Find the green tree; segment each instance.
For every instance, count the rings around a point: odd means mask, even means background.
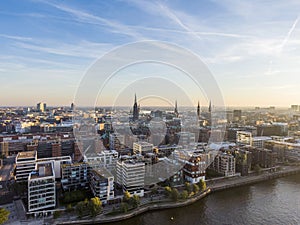
[[[66,208],[66,211],[69,212],[73,211],[73,208],[71,204],[68,204]]]
[[[261,174],[262,173],[262,169],[257,163],[254,167],[254,170],[257,174]]]
[[[192,188],[193,186],[193,192],[197,194],[198,193],[200,189],[198,185],[197,184],[193,184]]]
[[[6,222],[7,221],[10,214],[10,212],[4,208],[0,208],[0,224],[2,224]]]
[[[184,190],[181,194],[181,198],[183,199],[187,199],[189,195],[187,190]]]
[[[102,209],[102,203],[99,197],[93,197],[95,198],[91,198],[88,205],[89,211],[92,217],[94,217],[101,213]]]
[[[171,194],[172,200],[174,201],[178,201],[180,195],[179,194],[178,190],[175,188],[173,188]]]
[[[60,211],[54,211],[53,216],[54,219],[56,219],[60,217],[61,213]]]
[[[126,202],[122,202],[120,207],[122,212],[126,213],[128,210],[128,204]]]
[[[193,189],[192,185],[188,182],[185,183],[185,188],[188,192],[190,194],[193,190]]]
[[[124,202],[128,202],[130,200],[131,196],[129,192],[127,191],[124,192],[123,200]]]
[[[137,208],[138,207],[140,203],[140,199],[138,195],[133,195],[130,199],[130,203],[133,208]]]
[[[166,196],[171,197],[172,191],[171,187],[167,186],[165,188],[165,192]]]
[[[77,203],[76,207],[76,211],[78,215],[79,219],[80,218],[83,216],[87,205],[86,206],[86,202],[82,201],[78,203]]]
[[[206,182],[205,181],[201,179],[199,183],[198,184],[198,185],[200,189],[200,191],[202,191],[206,190],[207,186],[206,187]]]

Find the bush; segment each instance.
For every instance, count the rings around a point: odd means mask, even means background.
[[[189,195],[188,192],[189,191],[184,190],[181,194],[181,198],[183,199],[187,199]]]
[[[179,193],[177,189],[175,188],[173,188],[171,194],[172,200],[174,201],[178,201],[179,197]]]
[[[101,213],[102,209],[102,204],[101,200],[97,197],[93,197],[95,198],[91,198],[88,204],[89,211],[92,217],[94,217]]]
[[[122,201],[121,206],[120,208],[122,212],[126,213],[128,211],[128,207],[129,208],[127,203],[123,202]]]
[[[193,184],[193,191],[194,193],[198,193],[200,189],[198,185],[197,184]]]
[[[0,224],[1,224],[5,223],[8,219],[10,212],[4,208],[0,208]]]
[[[61,213],[60,211],[54,211],[53,216],[54,219],[56,219],[60,217]]]
[[[206,182],[205,181],[201,179],[199,183],[198,184],[200,191],[202,191],[206,190],[207,186],[206,187]]]
[[[193,189],[192,185],[188,182],[186,182],[185,185],[185,187],[189,194],[193,191]]]

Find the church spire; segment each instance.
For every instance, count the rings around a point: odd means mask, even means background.
[[[135,93],[135,96],[133,108],[133,121],[139,120],[138,119],[139,115],[139,111],[137,103],[137,98]]]
[[[176,99],[175,103],[175,107],[174,112],[176,116],[177,118],[179,114],[179,112],[178,114],[177,101]]]
[[[212,111],[212,109],[211,100],[209,103],[209,107],[208,110],[210,114]]]
[[[198,100],[197,113],[198,118],[200,118],[200,104]]]

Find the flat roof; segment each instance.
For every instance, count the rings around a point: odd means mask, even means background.
[[[19,152],[17,156],[17,161],[18,159],[29,158],[35,158],[36,156],[36,151],[27,151],[25,152]]]
[[[36,170],[32,172],[31,171],[30,178],[31,179],[41,178],[44,177],[53,176],[53,170],[52,163],[50,162],[46,162],[48,163],[40,163],[36,164]]]

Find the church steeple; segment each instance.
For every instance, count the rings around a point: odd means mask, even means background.
[[[198,120],[200,117],[200,104],[198,100],[197,112]]]
[[[211,102],[210,100],[208,110],[210,114],[212,111],[212,107]]]
[[[139,115],[139,111],[137,103],[137,98],[135,93],[135,96],[133,108],[133,121],[139,120],[138,119]]]
[[[177,99],[175,102],[175,106],[174,113],[176,116],[177,118],[179,114],[178,112],[177,103]]]

